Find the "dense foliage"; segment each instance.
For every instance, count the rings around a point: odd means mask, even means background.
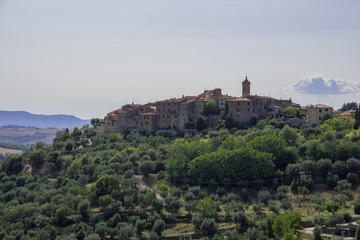
[[[0,180],[0,239],[128,239],[136,237],[143,239],[154,239],[176,237],[183,239],[211,238],[216,239],[293,239],[299,234],[296,229],[301,229],[302,219],[312,220],[315,225],[333,226],[352,217],[349,213],[360,214],[360,203],[354,190],[360,183],[360,131],[354,128],[354,121],[346,118],[327,119],[324,124],[316,127],[307,125],[290,127],[275,121],[261,121],[254,127],[230,133],[226,128],[195,135],[187,132],[184,137],[170,138],[162,136],[143,136],[136,130],[123,135],[117,134],[95,136],[90,126],[58,132],[52,146],[37,144],[32,151],[26,152],[22,155],[9,156],[1,163]],[[142,175],[143,184],[140,192],[138,173]],[[206,110],[211,113],[213,106],[209,105]]]

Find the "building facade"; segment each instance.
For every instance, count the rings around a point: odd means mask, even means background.
[[[248,122],[254,117],[258,120],[267,119],[281,119],[281,111],[290,106],[302,110],[299,104],[293,103],[291,99],[276,99],[271,97],[263,96],[251,95],[251,83],[246,76],[245,80],[242,83],[242,97],[235,97],[227,95],[223,95],[221,88],[216,88],[212,90],[206,90],[197,96],[183,96],[180,98],[172,98],[142,105],[138,104],[128,104],[107,114],[104,119],[106,121],[98,132],[111,133],[122,133],[129,130],[138,129],[143,132],[148,133],[155,131],[184,129],[190,126],[194,126],[197,117],[203,113],[208,101],[214,100],[219,108],[219,115],[209,116],[208,119],[210,127],[215,127],[222,114],[227,114],[236,122],[240,124]],[[312,124],[320,124],[326,113],[332,114],[332,108],[328,106],[319,104],[306,107],[308,119],[308,122]]]

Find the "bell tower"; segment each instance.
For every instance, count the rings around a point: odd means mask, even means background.
[[[242,83],[242,97],[245,98],[249,96],[250,96],[250,88],[251,82],[247,79],[247,75],[245,79]]]

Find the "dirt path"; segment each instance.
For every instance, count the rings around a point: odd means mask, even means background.
[[[355,239],[352,237],[342,236],[330,234],[321,234],[321,236],[332,237],[330,238],[341,239]],[[313,235],[313,233],[314,227],[309,227],[311,228],[306,228],[303,230],[302,231],[302,232]]]
[[[143,175],[136,175],[137,180],[138,179],[140,178],[140,184],[141,188],[147,188],[154,191],[149,185],[144,182],[142,178],[143,178]],[[165,200],[156,192],[155,191],[156,197],[156,198],[162,201]]]

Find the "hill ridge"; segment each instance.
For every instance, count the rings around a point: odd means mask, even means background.
[[[30,113],[26,111],[10,111],[0,110],[0,126],[12,125],[16,125],[28,127],[49,128],[54,128],[63,129],[67,128],[72,129],[76,127],[81,127],[86,124],[90,124],[90,120],[83,119],[73,116],[75,115],[57,114],[48,115],[42,114],[36,114]]]

